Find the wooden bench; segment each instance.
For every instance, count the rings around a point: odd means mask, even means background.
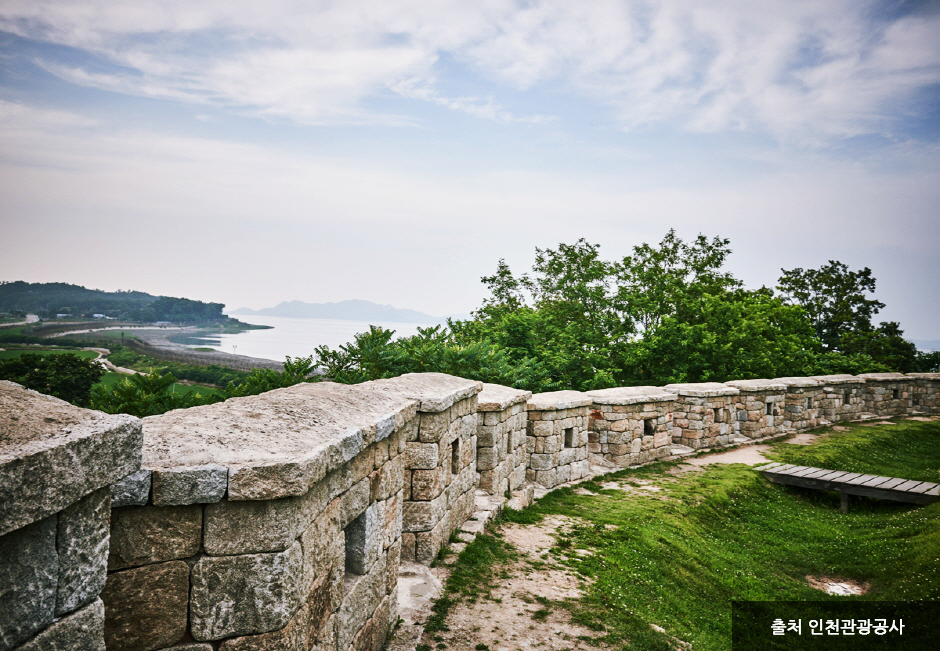
[[[841,512],[848,513],[850,494],[924,505],[940,500],[940,484],[865,474],[831,470],[790,464],[773,463],[757,468],[766,478],[775,483],[814,489],[836,491],[841,494]]]

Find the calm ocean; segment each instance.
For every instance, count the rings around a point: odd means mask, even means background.
[[[240,320],[249,324],[273,326],[273,329],[249,330],[236,334],[208,334],[199,338],[189,338],[178,342],[191,346],[205,346],[224,352],[279,361],[283,361],[285,356],[307,356],[313,354],[316,346],[326,345],[333,349],[353,340],[355,334],[368,331],[370,322],[323,319],[278,317],[255,315],[233,315]],[[371,322],[371,324],[396,331],[396,338],[416,334],[418,327],[427,327],[434,324]]]

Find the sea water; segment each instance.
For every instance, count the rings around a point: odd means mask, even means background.
[[[296,357],[313,355],[317,346],[325,345],[333,349],[353,341],[355,334],[368,331],[371,324],[395,331],[395,338],[410,336],[416,334],[419,327],[429,327],[437,324],[350,321],[346,320],[281,317],[239,314],[234,316],[240,321],[254,325],[273,326],[269,329],[247,330],[233,334],[207,332],[196,337],[174,338],[170,339],[191,347],[208,347],[223,352],[281,361],[287,356]]]

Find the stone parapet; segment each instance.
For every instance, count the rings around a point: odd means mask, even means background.
[[[786,397],[783,415],[784,420],[783,427],[792,430],[804,430],[814,428],[821,424],[820,415],[821,402],[825,394],[822,383],[818,380],[807,377],[784,377],[773,380],[786,385]]]
[[[819,397],[819,414],[822,419],[832,423],[857,419],[865,410],[866,384],[865,380],[857,376],[842,374],[813,376],[809,378],[818,381],[821,385],[822,392]]]
[[[673,414],[673,442],[695,449],[706,448],[729,444],[734,434],[732,423],[735,417],[735,407],[740,391],[733,387],[719,383],[668,384],[665,389],[675,393],[677,397]]]
[[[523,488],[528,460],[526,446],[527,414],[526,403],[533,396],[531,392],[493,384],[485,383],[478,399],[479,424],[477,438],[477,467],[479,474],[479,488],[491,495],[501,498],[507,497]]]
[[[592,401],[589,410],[588,448],[590,453],[598,455],[611,464],[621,467],[647,463],[669,455],[671,451],[673,428],[673,412],[677,394],[658,387],[641,386],[613,388],[586,392]]]
[[[74,406],[55,398],[36,393],[12,382],[0,381],[0,651],[15,649],[33,651],[61,648],[104,650],[102,591],[105,584],[109,544],[110,484],[139,469],[141,456],[141,428],[139,419],[128,416],[112,416]]]
[[[373,386],[316,382],[144,419],[144,471],[115,483],[110,489],[122,505],[111,510],[109,572],[102,598],[105,605],[104,628],[108,651],[147,651],[211,643],[216,649],[347,647],[368,637],[366,648],[380,648],[396,613],[394,589],[401,548],[404,460],[408,440],[417,438],[420,402]]]
[[[783,412],[785,408],[787,385],[781,382],[764,379],[729,381],[726,385],[737,389],[740,393],[734,404],[734,413],[732,417],[732,431],[738,436],[750,439],[754,439],[777,435],[785,432]]]
[[[899,373],[868,373],[857,376],[866,381],[865,410],[880,416],[893,416],[908,413],[912,407],[913,392],[915,381],[909,376]]]
[[[940,373],[908,373],[908,377],[912,379],[912,388],[911,413],[924,414],[940,414]]]
[[[402,524],[402,559],[428,564],[433,561],[451,536],[473,512],[477,482],[478,395],[484,386],[480,382],[439,373],[405,374],[395,378],[366,383],[379,392],[402,396],[417,401],[418,428],[408,431],[405,455]]]
[[[529,457],[526,475],[528,480],[548,488],[584,477],[589,473],[587,426],[588,427],[589,406],[593,400],[584,393],[573,391],[558,391],[532,395],[527,402],[527,432],[526,447]]]

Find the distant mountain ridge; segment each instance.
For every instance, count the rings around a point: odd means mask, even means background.
[[[334,303],[308,303],[296,300],[282,302],[274,307],[255,310],[244,307],[228,312],[233,315],[255,315],[300,318],[338,319],[343,320],[433,324],[446,322],[446,317],[436,317],[410,309],[396,308],[390,305],[381,305],[369,301],[353,299]]]

